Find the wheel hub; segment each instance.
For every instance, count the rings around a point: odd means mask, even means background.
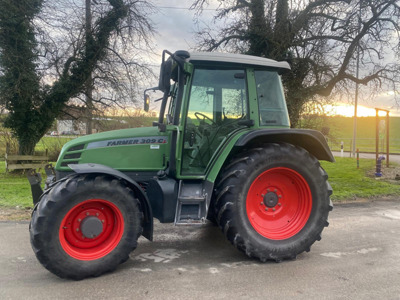
[[[246,210],[250,223],[257,232],[266,238],[274,240],[282,240],[290,238],[294,236],[304,228],[311,214],[312,206],[312,197],[309,185],[302,175],[292,169],[283,167],[276,167],[267,170],[258,175],[253,181],[248,191],[246,201]]]
[[[101,221],[97,217],[93,216],[89,216],[82,220],[81,227],[80,225],[81,230],[81,234],[82,233],[84,237],[93,239],[99,235],[103,232],[103,225]]]
[[[279,199],[277,194],[274,192],[268,192],[268,193],[264,195],[263,201],[265,205],[266,206],[270,208],[275,207],[278,203]]]

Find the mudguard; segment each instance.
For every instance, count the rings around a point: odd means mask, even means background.
[[[107,174],[113,176],[117,178],[124,179],[128,184],[135,192],[141,203],[143,209],[144,217],[144,222],[143,233],[142,235],[152,242],[153,238],[153,215],[149,200],[147,196],[142,189],[139,184],[123,173],[110,167],[104,165],[89,163],[87,164],[72,164],[68,165],[75,173],[82,174],[94,173],[103,174]]]
[[[303,129],[262,129],[258,130],[250,131],[239,138],[234,146],[243,146],[254,143],[272,143],[283,142],[292,144],[303,148],[319,160],[324,160],[332,162],[336,162],[328,145],[324,136],[319,131]]]

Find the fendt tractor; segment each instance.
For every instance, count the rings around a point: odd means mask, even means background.
[[[133,128],[99,133],[77,138],[65,144],[54,167],[46,167],[47,178],[44,193],[40,187],[40,175],[32,171],[29,175],[35,207],[30,225],[30,237],[33,250],[41,264],[50,271],[63,278],[80,279],[110,271],[128,259],[129,255],[137,246],[137,240],[142,235],[149,240],[153,240],[153,217],[163,223],[174,223],[178,225],[202,225],[208,219],[218,225],[228,240],[247,255],[263,262],[270,260],[279,262],[285,259],[295,259],[298,254],[309,250],[314,242],[321,239],[321,232],[328,224],[328,215],[333,206],[330,197],[332,190],[327,180],[327,174],[320,165],[319,160],[335,161],[323,135],[319,131],[291,129],[280,74],[291,70],[289,64],[264,58],[244,55],[215,53],[190,53],[186,51],[169,52],[164,50],[158,86],[145,90],[145,111],[149,109],[150,98],[147,91],[161,91],[159,120],[148,128]]]

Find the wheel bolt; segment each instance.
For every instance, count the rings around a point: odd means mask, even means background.
[[[261,194],[262,197],[266,196],[264,195],[266,194]]]
[[[96,216],[99,216],[99,213],[96,213]]]
[[[264,203],[265,202],[260,202],[260,205],[263,205]]]
[[[277,191],[277,189],[274,189],[275,194]]]
[[[102,220],[100,221],[103,223],[106,221]]]
[[[277,196],[280,198],[282,198],[282,195]]]
[[[81,219],[78,219],[78,222],[81,222]]]
[[[277,209],[274,208],[271,210],[275,211]]]
[[[87,212],[86,215],[89,216],[89,212]]]
[[[265,208],[265,211],[268,211],[268,208]]]
[[[281,203],[278,203],[278,206],[281,206]]]
[[[79,228],[76,228],[76,231],[79,232]]]
[[[268,187],[267,191],[270,192],[271,191]]]

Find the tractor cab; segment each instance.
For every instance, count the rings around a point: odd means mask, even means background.
[[[286,62],[278,62],[262,58],[233,54],[211,53],[189,53],[185,51],[178,51],[173,54],[164,50],[158,87],[149,89],[154,90],[158,89],[164,92],[160,109],[159,120],[154,125],[158,126],[161,131],[172,131],[174,143],[171,149],[171,162],[169,166],[169,172],[183,178],[204,176],[212,165],[213,157],[217,157],[224,144],[239,132],[254,128],[264,127],[273,128],[286,128],[290,127],[283,89],[279,73],[290,68]],[[145,92],[145,110],[148,110],[149,96]]]

